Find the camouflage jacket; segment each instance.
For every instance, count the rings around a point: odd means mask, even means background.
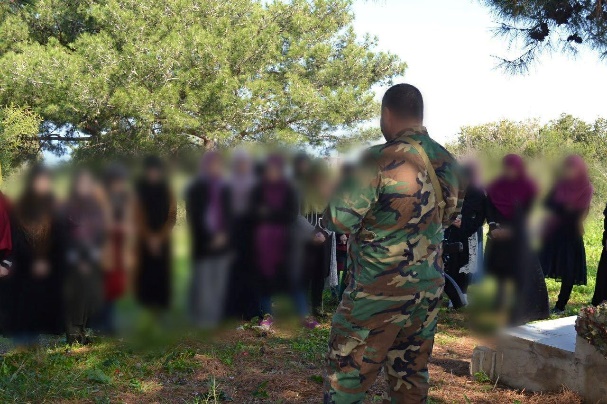
[[[424,127],[407,130],[394,140],[369,148],[356,174],[344,180],[324,214],[324,223],[330,229],[338,232],[351,234],[348,263],[352,276],[346,293],[350,293],[353,298],[371,296],[379,298],[401,297],[410,294],[412,290],[423,290],[444,284],[443,265],[441,248],[444,231],[455,219],[461,210],[465,187],[459,166],[453,156],[439,144],[430,138]],[[441,224],[431,179],[422,158],[407,140],[414,139],[421,143],[432,164],[441,185],[446,206]]]

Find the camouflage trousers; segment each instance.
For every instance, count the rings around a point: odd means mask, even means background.
[[[429,386],[429,378],[427,364],[432,351],[443,286],[435,286],[415,291],[408,296],[391,297],[379,296],[361,296],[356,292],[350,293],[347,289],[333,319],[327,361],[327,374],[325,380],[324,403],[345,404],[363,403],[367,390],[372,386],[383,366],[389,384],[389,392],[384,398],[384,403],[415,404],[426,402]]]

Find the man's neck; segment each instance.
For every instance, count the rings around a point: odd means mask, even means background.
[[[423,122],[419,121],[412,121],[408,122],[404,122],[398,126],[400,128],[397,130],[393,131],[393,133],[386,139],[389,141],[393,140],[399,137],[399,136],[405,132],[410,131],[419,131],[423,129]]]

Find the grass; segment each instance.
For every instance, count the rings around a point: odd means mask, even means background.
[[[330,317],[322,319],[321,327],[315,330],[304,330],[296,324],[279,324],[272,333],[259,332],[251,323],[231,324],[214,336],[180,327],[188,282],[188,249],[186,236],[181,225],[175,235],[175,309],[167,319],[157,319],[175,332],[168,335],[155,327],[153,317],[140,315],[132,301],[122,302],[122,310],[127,321],[133,323],[134,338],[127,340],[100,338],[91,346],[66,346],[62,338],[48,338],[38,349],[22,350],[8,349],[0,359],[0,402],[89,402],[93,403],[146,402],[214,403],[218,402],[267,403],[319,402],[322,387],[324,359],[330,327]],[[482,342],[470,330],[470,324],[465,313],[454,313],[441,309],[434,353],[430,367],[432,382],[429,403],[471,402],[536,403],[581,402],[573,393],[565,391],[539,396],[492,384],[484,374],[469,375],[469,362],[473,347]],[[588,286],[575,286],[566,314],[573,315],[591,300],[599,257],[601,252],[602,220],[588,220],[585,236],[589,274]],[[369,392],[368,403],[381,402],[381,396],[388,386],[380,379]],[[560,286],[558,282],[547,280],[552,305],[556,300]]]

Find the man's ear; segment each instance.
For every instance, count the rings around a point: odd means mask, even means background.
[[[389,130],[391,125],[392,125],[392,114],[388,107],[382,106],[381,112],[381,116],[383,121],[384,127],[384,129]]]
[[[391,111],[386,106],[382,106],[381,109],[382,116],[386,119],[391,120],[392,116],[391,115]]]

